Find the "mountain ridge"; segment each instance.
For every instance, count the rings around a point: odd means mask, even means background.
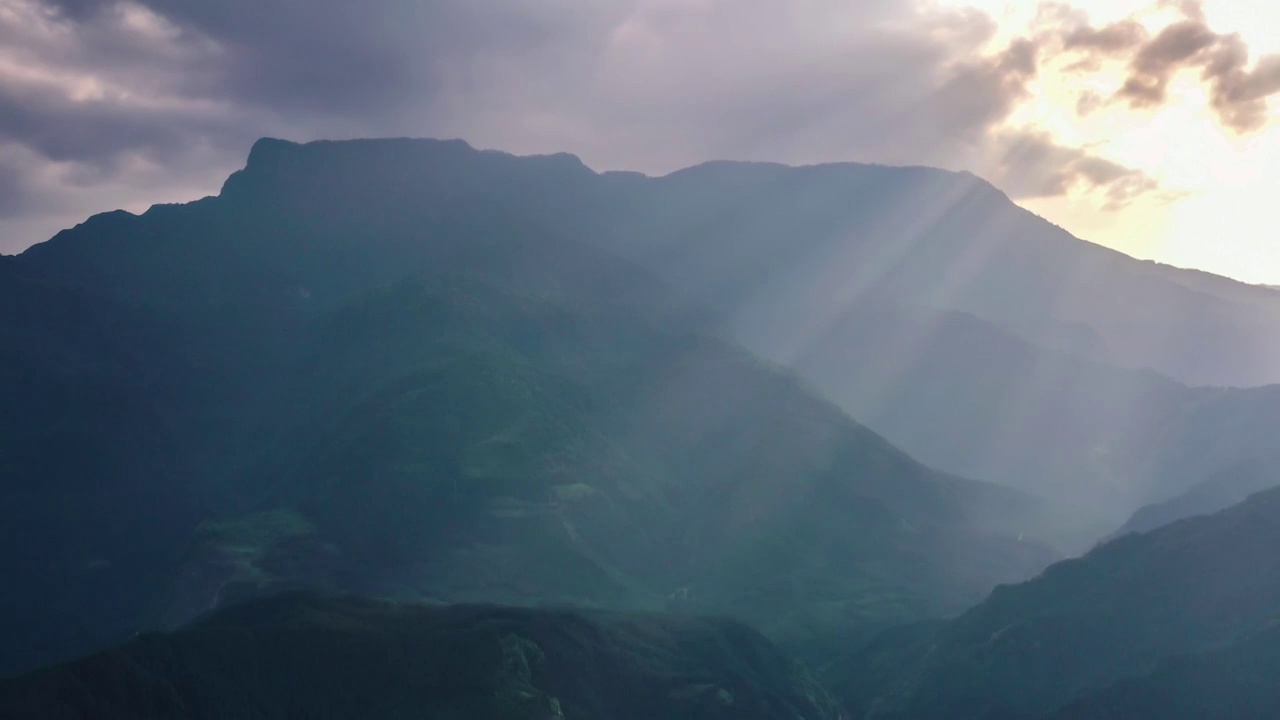
[[[1207,292],[1221,284],[1198,275],[1172,279],[1159,266],[1086,243],[1040,221],[974,175],[924,168],[894,168],[846,163],[795,168],[767,163],[712,162],[657,178],[631,173],[598,173],[566,154],[522,157],[499,151],[476,150],[463,141],[393,139],[297,143],[263,138],[218,195],[190,206],[213,217],[218,203],[292,203],[295,214],[314,212],[313,201],[338,206],[365,203],[387,215],[411,213],[411,199],[468,203],[474,214],[508,213],[545,235],[591,246],[647,268],[682,305],[698,304],[706,310],[699,323],[773,362],[800,368],[809,383],[909,451],[948,471],[991,480],[1083,507],[1118,524],[1137,507],[1174,495],[1240,459],[1230,457],[1191,476],[1162,462],[1160,450],[1148,442],[1206,401],[1203,388],[1161,390],[1164,417],[1136,416],[1104,441],[1094,437],[1114,410],[1113,380],[1100,383],[1091,363],[1126,372],[1135,404],[1155,371],[1178,384],[1172,369],[1115,356],[1114,345],[1152,314],[1172,323],[1120,354],[1143,356],[1142,344],[1170,337],[1188,366],[1206,366],[1205,343],[1235,350],[1214,354],[1240,367],[1272,368],[1252,347],[1268,335],[1270,298],[1228,284],[1211,313],[1202,312]],[[874,347],[832,343],[825,336],[865,305],[881,303],[886,317],[863,317],[864,329],[902,348],[959,330],[970,347],[989,334],[969,318],[1025,343],[1031,359],[1001,358],[1022,364],[1017,386],[993,389],[989,400],[968,398],[953,411],[973,421],[939,423],[929,406],[946,409],[954,402],[945,395],[925,396],[902,382],[897,395],[869,403],[867,382],[838,367],[853,352],[863,366],[890,367],[895,361]],[[131,232],[139,217],[171,214],[186,206],[166,205],[139,215],[103,214],[16,257],[28,267],[89,235]],[[1025,395],[1041,399],[1025,427],[1063,428],[1027,438],[1021,464],[1008,462],[1003,444],[1013,441],[982,404],[1026,405]],[[982,349],[946,370],[948,387],[961,388],[984,382]],[[962,324],[926,322],[907,333],[892,327],[895,315],[951,312]],[[300,238],[293,251],[344,263],[346,249],[317,247]],[[974,268],[996,268],[996,276],[975,275],[964,292],[945,290],[952,276],[974,273]],[[1090,273],[1143,284],[1141,289],[1087,286]],[[1054,295],[1077,295],[1077,317],[1054,316]],[[1115,311],[1097,301],[1109,288],[1130,299]],[[257,252],[252,248],[212,248],[209,265],[224,261],[218,254]],[[1127,314],[1129,318],[1108,331],[1093,324]],[[86,248],[63,261],[83,264],[85,254],[110,250]],[[1210,445],[1230,446],[1235,440],[1210,434]],[[438,209],[421,215],[427,224],[450,210]],[[1232,319],[1240,311],[1247,323],[1264,322],[1251,330]],[[944,376],[933,372],[921,387],[941,384]],[[1184,324],[1174,306],[1190,307]],[[1036,287],[1034,273],[1044,273],[1045,288]],[[1059,435],[1075,445],[1059,451]],[[1060,391],[1075,382],[1076,394]]]
[[[1179,520],[1149,532],[1125,535],[1079,558],[1056,564],[1031,581],[996,588],[987,600],[955,619],[925,628],[910,642],[896,644],[887,637],[842,670],[847,678],[876,678],[852,691],[852,706],[872,717],[949,718],[962,707],[970,717],[1050,717],[1080,701],[1081,717],[1124,717],[1105,713],[1111,698],[1123,698],[1130,677],[1141,685],[1168,663],[1244,643],[1259,643],[1269,654],[1256,654],[1241,647],[1239,661],[1247,673],[1252,662],[1269,662],[1279,649],[1273,628],[1280,617],[1280,568],[1272,554],[1280,508],[1280,489],[1271,489],[1216,514]],[[1159,695],[1148,693],[1145,703],[1159,702]]]
[[[111,217],[121,212],[137,218],[154,208],[188,204],[221,195],[230,181],[240,173],[259,168],[269,158],[293,148],[351,143],[378,143],[433,144],[518,159],[565,159],[597,176],[639,177],[648,180],[660,180],[705,168],[728,167],[754,167],[796,170],[840,168],[878,168],[892,170],[925,171],[973,179],[997,192],[1012,204],[1016,204],[1006,193],[980,176],[968,170],[954,170],[924,165],[897,165],[851,161],[840,161],[796,165],[778,161],[708,160],[661,174],[650,174],[626,169],[596,170],[572,152],[560,152],[520,154],[497,149],[480,148],[461,138],[440,139],[408,136],[347,140],[325,139],[297,141],[274,136],[263,136],[251,144],[244,168],[231,173],[217,193],[187,201],[156,204],[139,214],[120,209],[103,211],[90,216],[89,220],[103,216]],[[1169,271],[1188,279],[1193,278],[1216,284],[1227,284],[1233,288],[1264,291],[1268,294],[1280,294],[1280,285],[1248,282],[1193,267],[1183,267],[1148,258],[1140,258],[1076,235],[1064,227],[1019,206],[1025,212],[1077,242],[1086,244],[1134,261]],[[45,240],[35,243],[30,248],[56,238],[64,230]],[[0,257],[17,257],[24,251]]]
[[[113,353],[67,351],[57,364],[32,359],[84,332],[74,323],[0,313],[6,333],[31,333],[38,341],[14,346],[15,363],[46,365],[54,382],[69,384],[86,364],[97,383],[156,405],[163,429],[119,447],[173,447],[170,464],[133,468],[131,458],[75,465],[122,423],[89,423],[80,435],[58,436],[47,422],[21,465],[0,471],[40,480],[58,459],[91,489],[71,496],[46,481],[21,497],[17,482],[0,482],[0,506],[15,515],[6,525],[32,562],[0,571],[13,591],[4,667],[56,660],[145,628],[176,624],[223,602],[298,586],[408,598],[529,604],[556,601],[635,609],[678,607],[750,618],[776,639],[799,643],[834,635],[856,638],[895,622],[960,611],[996,583],[1025,577],[1060,556],[1037,532],[1059,524],[1052,509],[1028,494],[927,469],[778,369],[706,331],[699,311],[642,267],[537,222],[547,210],[500,202],[543,181],[543,165],[512,171],[488,155],[474,167],[413,182],[423,157],[384,176],[359,175],[363,145],[350,165],[317,174],[292,166],[285,181],[242,175],[224,197],[98,219],[17,258],[13,268],[35,287],[88,299],[89,323],[136,329],[132,350],[148,360],[140,372],[119,372]],[[150,567],[114,605],[93,601],[117,589],[113,567]],[[65,587],[57,612],[84,618],[74,625],[47,613],[54,586]],[[32,507],[59,507],[60,524],[42,524]],[[152,484],[179,494],[168,515]],[[121,509],[90,523],[106,497]],[[55,396],[15,396],[38,409]],[[28,582],[38,565],[50,586]],[[53,412],[76,411],[74,394]],[[0,452],[22,439],[5,433]]]
[[[345,140],[322,139],[298,141],[272,136],[263,136],[251,144],[242,173],[263,161],[262,156],[302,147],[354,143],[433,144],[485,154],[492,154],[514,159],[565,159],[596,176],[640,177],[649,180],[665,180],[685,173],[720,168],[764,168],[794,170],[815,170],[872,168],[907,171],[922,171],[973,180],[996,192],[1011,204],[1017,204],[1005,191],[979,175],[968,170],[953,170],[927,165],[898,165],[852,161],[840,161],[803,164],[794,164],[778,161],[762,161],[723,159],[707,160],[661,174],[652,174],[626,169],[596,170],[572,152],[557,152],[520,154],[494,148],[481,148],[462,138],[433,138],[408,136]],[[1183,267],[1148,258],[1140,258],[1076,235],[1066,228],[1018,205],[1024,212],[1077,242],[1162,270],[1174,271],[1174,276],[1228,285],[1235,289],[1261,290],[1270,295],[1280,293],[1280,285],[1247,282],[1193,267]]]
[[[103,718],[275,718],[300,715],[331,718],[402,717],[477,718],[494,719],[590,717],[640,720],[649,717],[836,719],[835,706],[802,666],[787,658],[754,630],[729,620],[547,608],[522,609],[487,606],[438,607],[294,594],[225,609],[175,633],[143,636],[114,649],[71,663],[0,682],[0,714],[14,718],[84,717]]]

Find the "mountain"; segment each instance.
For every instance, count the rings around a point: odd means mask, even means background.
[[[296,146],[267,141],[256,145],[247,168],[229,179],[221,195],[185,205],[98,216],[0,265],[9,278],[0,331],[19,340],[3,349],[3,400],[21,409],[0,437],[0,506],[13,561],[0,564],[4,596],[0,674],[66,659],[147,629],[173,627],[233,601],[304,589],[442,602],[559,603],[639,610],[673,609],[730,615],[753,622],[780,642],[824,652],[892,624],[958,613],[999,584],[1029,577],[1060,556],[1052,546],[1083,532],[1046,503],[1018,492],[928,469],[814,394],[801,380],[712,335],[713,313],[688,294],[562,227],[565,201],[590,196],[590,185],[545,195],[549,179],[597,176],[564,156],[518,159],[449,142],[361,142]]]
[[[1218,402],[1222,392],[1187,385],[1257,385],[1280,380],[1280,292],[1141,261],[1079,240],[1014,205],[1005,195],[972,175],[929,169],[840,164],[798,168],[756,163],[710,163],[655,179],[634,173],[596,173],[568,154],[521,158],[450,142],[395,140],[294,144],[267,139],[255,144],[245,169],[229,179],[220,200],[273,205],[303,216],[325,203],[371,210],[329,219],[359,235],[376,210],[398,223],[497,215],[529,232],[603,250],[646,267],[682,298],[679,305],[701,307],[701,326],[797,372],[816,389],[923,462],[957,474],[991,480],[1080,507],[1080,524],[1114,528],[1140,506],[1169,498],[1247,458],[1233,453],[1238,413],[1252,410]],[[297,246],[340,265],[353,260],[341,251],[300,242]],[[370,278],[396,269],[363,267],[349,268]],[[1075,540],[1083,547],[1106,532],[1102,529]],[[1271,392],[1264,401],[1280,416],[1280,403]],[[1198,445],[1225,451],[1191,452]]]
[[[1241,502],[1254,493],[1280,485],[1280,468],[1274,458],[1260,458],[1235,466],[1229,471],[1220,473],[1172,499],[1146,506],[1137,511],[1113,536],[1118,537],[1125,534],[1148,531],[1184,518],[1214,513]]]
[[[1280,385],[1243,389],[1199,389],[1196,401],[1170,416],[1170,420],[1154,450],[1145,458],[1139,471],[1147,480],[1150,498],[1154,503],[1167,500],[1217,476],[1234,474],[1248,467],[1260,468],[1271,462],[1275,454],[1274,437],[1270,430],[1280,419]]]
[[[0,349],[0,457],[0,588],[0,635],[6,639],[0,652],[0,674],[13,669],[16,657],[38,662],[53,660],[68,648],[84,649],[83,636],[122,638],[137,627],[125,618],[146,600],[149,588],[162,581],[172,547],[184,542],[203,511],[199,499],[186,484],[179,460],[185,455],[182,440],[174,430],[175,411],[198,390],[175,373],[176,347],[156,342],[170,330],[150,312],[67,287],[50,285],[17,272],[12,257],[0,265],[0,326],[6,339]]]
[[[973,175],[929,169],[837,164],[795,168],[769,164],[712,163],[647,181],[627,178],[638,209],[635,218],[616,222],[608,241],[678,281],[688,281],[724,307],[778,354],[797,352],[864,295],[887,297],[903,304],[965,312],[1041,346],[1086,356],[1116,367],[1153,370],[1191,385],[1259,385],[1277,381],[1276,310],[1280,297],[1274,290],[1140,261],[1078,239],[1017,207],[1002,193]]]
[[[519,158],[454,142],[395,140],[295,144],[263,139],[215,198],[132,213],[104,213],[0,264],[0,332],[0,401],[21,410],[0,420],[0,528],[6,545],[0,674],[68,658],[152,627],[174,627],[231,601],[303,588],[441,602],[566,603],[637,610],[674,609],[734,615],[788,646],[827,657],[890,625],[960,613],[999,583],[1017,582],[1094,541],[1141,503],[1164,500],[1268,450],[1280,403],[1276,388],[1190,388],[1184,382],[1269,380],[1274,292],[1140,262],[1079,241],[1031,216],[976,177],[920,168],[709,164],[661,178],[592,171],[570,155]],[[950,473],[958,470],[1057,498],[1057,504]]]
[[[821,720],[838,717],[833,704],[810,675],[750,628],[732,621],[673,616],[478,606],[429,607],[364,600],[328,600],[305,596],[288,597],[233,607],[175,633],[143,636],[85,659],[0,682],[0,715],[9,718],[168,718],[366,718],[419,717],[487,720],[590,717],[602,720],[663,717]]]
[[[832,689],[844,698],[853,716],[919,718],[1044,717],[1071,705],[1065,717],[1198,717],[1191,702],[1209,702],[1220,716],[1231,716],[1227,708],[1241,708],[1241,716],[1257,716],[1257,699],[1270,691],[1259,686],[1260,677],[1271,683],[1277,648],[1275,628],[1280,616],[1280,559],[1273,550],[1280,539],[1280,490],[1272,489],[1217,514],[1179,521],[1147,533],[1126,535],[1078,559],[1055,564],[1033,581],[997,588],[987,600],[952,621],[903,629],[877,639],[865,651],[827,671]]]
[[[1062,720],[1121,720],[1140,717],[1161,718],[1171,720],[1262,720],[1273,717],[1280,702],[1280,688],[1273,680],[1280,675],[1280,628],[1273,626],[1245,640],[1222,649],[1174,659],[1164,663],[1149,675],[1124,681],[1070,705],[1056,716]]]
[[[952,472],[990,479],[1110,516],[1118,523],[1140,505],[1175,494],[1242,459],[1205,453],[1190,464],[1164,462],[1165,456],[1194,444],[1231,446],[1225,427],[1244,424],[1212,411],[1216,393],[1187,385],[1259,385],[1276,381],[1280,292],[1148,263],[1079,240],[1019,208],[993,187],[973,176],[923,168],[892,168],[847,164],[794,168],[766,164],[711,163],[661,178],[601,178],[637,200],[616,204],[598,238],[718,310],[727,335],[762,357],[796,368],[822,392],[917,458]],[[1180,423],[1192,414],[1206,419],[1188,445]]]
[[[908,307],[885,301],[861,301],[790,363],[832,399],[923,461],[963,474],[992,479],[1079,507],[1081,515],[1099,517],[1098,526],[1121,521],[1115,515],[1176,479],[1147,466],[1148,458],[1179,433],[1179,418],[1201,404],[1203,391],[1192,390],[1154,373],[1119,369],[1063,352],[1038,347],[967,313]]]

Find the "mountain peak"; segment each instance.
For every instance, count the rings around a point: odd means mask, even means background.
[[[253,166],[265,162],[269,162],[271,158],[277,157],[284,152],[294,148],[301,147],[299,143],[278,138],[270,137],[261,137],[252,146],[248,158],[247,166]]]
[[[360,150],[426,148],[431,147],[459,152],[476,152],[475,148],[462,139],[400,138],[380,138],[337,140],[317,140],[306,142],[298,142],[272,137],[263,137],[254,142],[250,150],[245,169],[255,169],[264,166],[268,167],[282,158],[295,153],[323,153],[343,149]]]
[[[496,150],[480,150],[460,139],[381,138],[377,139],[323,140],[299,143],[265,136],[255,142],[250,151],[245,167],[228,178],[222,189],[222,196],[243,196],[260,193],[267,187],[285,179],[287,184],[322,175],[331,177],[366,175],[370,177],[409,182],[410,177],[442,170],[460,176],[477,173],[508,172],[508,164],[518,162],[529,168],[577,174],[596,174],[576,156],[566,153],[519,156]]]

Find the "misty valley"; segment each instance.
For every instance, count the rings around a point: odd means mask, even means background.
[[[262,138],[214,197],[99,215],[0,261],[0,718],[279,719],[283,718],[952,720],[1280,718],[1280,290],[1134,258],[1071,236],[974,174],[919,167],[711,162],[661,176],[593,170],[571,154],[519,156],[449,141],[400,139],[296,142]]]

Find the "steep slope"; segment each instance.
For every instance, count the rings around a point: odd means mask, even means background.
[[[1277,381],[1277,292],[1135,260],[1077,239],[1014,205],[1006,196],[976,177],[923,168],[891,168],[846,164],[795,168],[763,164],[712,163],[651,181],[637,233],[623,226],[614,236],[615,243],[681,283],[701,287],[752,328],[754,343],[781,355],[802,350],[811,333],[836,318],[860,295],[870,292],[911,304],[970,313],[1041,346],[1088,356],[1119,367],[1150,368],[1191,384],[1254,385]]]
[[[466,286],[435,288],[409,282],[339,311],[318,333],[312,354],[284,372],[270,403],[297,413],[295,435],[263,439],[295,453],[253,485],[275,488],[254,511],[286,511],[314,532],[296,533],[283,558],[246,568],[219,553],[186,567],[204,582],[179,589],[200,608],[214,592],[267,590],[277,580],[314,582],[339,589],[456,601],[566,602],[633,607],[676,606],[735,614],[787,639],[807,638],[835,628],[867,630],[887,622],[959,611],[996,583],[1036,571],[1053,556],[1031,539],[1051,515],[1036,502],[999,488],[942,476],[922,467],[794,384],[732,348],[697,336],[666,334],[623,312],[579,310]],[[265,556],[276,550],[255,545],[260,519],[214,543]]]
[[[471,606],[437,608],[358,600],[331,600],[291,596],[226,610],[179,632],[138,638],[121,647],[75,662],[0,683],[0,714],[7,718],[184,719],[216,718],[271,719],[288,717],[504,719],[585,717],[618,720],[662,717],[815,720],[838,717],[830,700],[805,671],[750,628],[730,621],[684,617]]]
[[[1130,677],[1154,676],[1137,682],[1147,692],[1176,678],[1194,674],[1212,660],[1193,660],[1177,670],[1160,669],[1167,660],[1246,642],[1226,654],[1242,667],[1265,662],[1274,649],[1274,624],[1280,617],[1280,561],[1274,550],[1280,538],[1280,490],[1269,490],[1219,514],[1180,521],[1145,534],[1127,535],[1077,559],[1054,565],[1038,578],[1020,585],[997,588],[987,600],[955,620],[919,632],[896,644],[889,637],[873,644],[855,660],[833,669],[847,679],[837,688],[857,716],[918,718],[1043,716]],[[1122,684],[1085,703],[1081,712],[1103,712],[1126,700],[1129,686]],[[1212,698],[1221,708],[1251,702],[1248,676],[1222,686],[1245,694]],[[1212,686],[1218,674],[1206,674],[1188,684],[1186,690]]]
[[[1153,502],[1169,499],[1219,475],[1233,473],[1242,466],[1269,462],[1275,455],[1275,436],[1272,429],[1280,423],[1280,385],[1246,389],[1200,389],[1193,401],[1180,412],[1172,414],[1155,449],[1144,460],[1139,472],[1145,478]]]
[[[1148,496],[1152,491],[1143,462],[1170,437],[1179,417],[1197,404],[1199,394],[1154,373],[1122,370],[1061,352],[1040,348],[971,315],[863,298],[790,364],[838,403],[923,461],[972,476],[994,479],[1073,504],[1104,517]]]
[[[1169,500],[1143,507],[1130,518],[1112,537],[1118,537],[1129,533],[1146,532],[1184,518],[1214,513],[1241,502],[1254,493],[1280,485],[1280,466],[1274,458],[1260,458],[1234,466],[1230,471],[1217,474],[1212,478]]]
[[[1064,720],[1127,720],[1133,718],[1161,718],[1165,720],[1261,720],[1274,717],[1280,704],[1280,685],[1274,681],[1280,674],[1280,628],[1274,626],[1243,641],[1218,650],[1175,659],[1163,664],[1147,676],[1122,681],[1071,705],[1055,716]]]
[[[78,406],[83,394],[40,393],[23,402],[68,401],[67,415],[90,418],[83,446],[115,447],[125,462],[163,441],[166,461],[116,480],[111,463],[85,464],[82,479],[116,504],[68,494],[38,470],[61,451],[75,458],[82,445],[51,441],[42,457],[2,478],[0,503],[17,517],[28,507],[56,509],[57,523],[10,521],[26,559],[12,573],[16,642],[4,644],[0,673],[103,645],[135,630],[176,624],[234,599],[302,586],[410,598],[531,604],[552,601],[630,608],[678,607],[746,617],[785,641],[862,636],[886,624],[958,612],[999,583],[1028,577],[1056,557],[1041,538],[1068,536],[1046,505],[1016,492],[935,472],[920,465],[780,371],[698,331],[708,321],[698,308],[631,264],[540,223],[548,208],[504,203],[501,192],[530,193],[549,177],[596,177],[563,157],[514,160],[452,143],[348,143],[306,149],[266,142],[216,199],[96,217],[5,264],[23,286],[80,299],[113,343],[138,326],[126,349],[138,366],[120,365],[109,352],[74,346],[61,366],[41,358],[89,331],[28,313],[7,314],[3,331],[33,340],[9,347],[22,367],[45,366],[55,387],[73,388],[79,363],[105,363],[127,399],[155,411],[156,422],[144,425],[112,405],[94,417]],[[77,569],[124,567],[125,561],[149,570],[146,578]],[[47,643],[57,624],[66,642]]]
[[[174,428],[173,406],[192,396],[193,390],[175,370],[180,363],[168,342],[172,331],[144,309],[127,307],[70,289],[33,281],[0,265],[0,393],[0,547],[4,547],[0,571],[0,646],[0,674],[11,668],[15,649],[31,664],[53,661],[83,648],[85,634],[104,639],[122,639],[135,629],[148,592],[174,565],[173,546],[182,542],[203,509],[185,480],[180,460],[187,450]]]
[[[1253,385],[1276,381],[1280,293],[1143,262],[1075,239],[1017,207],[1002,194],[974,177],[927,169],[837,165],[802,168],[714,162],[628,189],[638,199],[637,219],[612,222],[605,243],[718,309],[729,335],[763,357],[798,368],[817,388],[901,446],[941,468],[998,481],[1122,518],[1142,504],[1170,496],[1245,458],[1204,452],[1191,463],[1166,461],[1165,457],[1199,444],[1229,446],[1236,441],[1224,428],[1239,425],[1234,412],[1200,412],[1214,393],[1186,388],[1180,383]],[[1179,423],[1193,413],[1209,419],[1197,433],[1182,432]]]

